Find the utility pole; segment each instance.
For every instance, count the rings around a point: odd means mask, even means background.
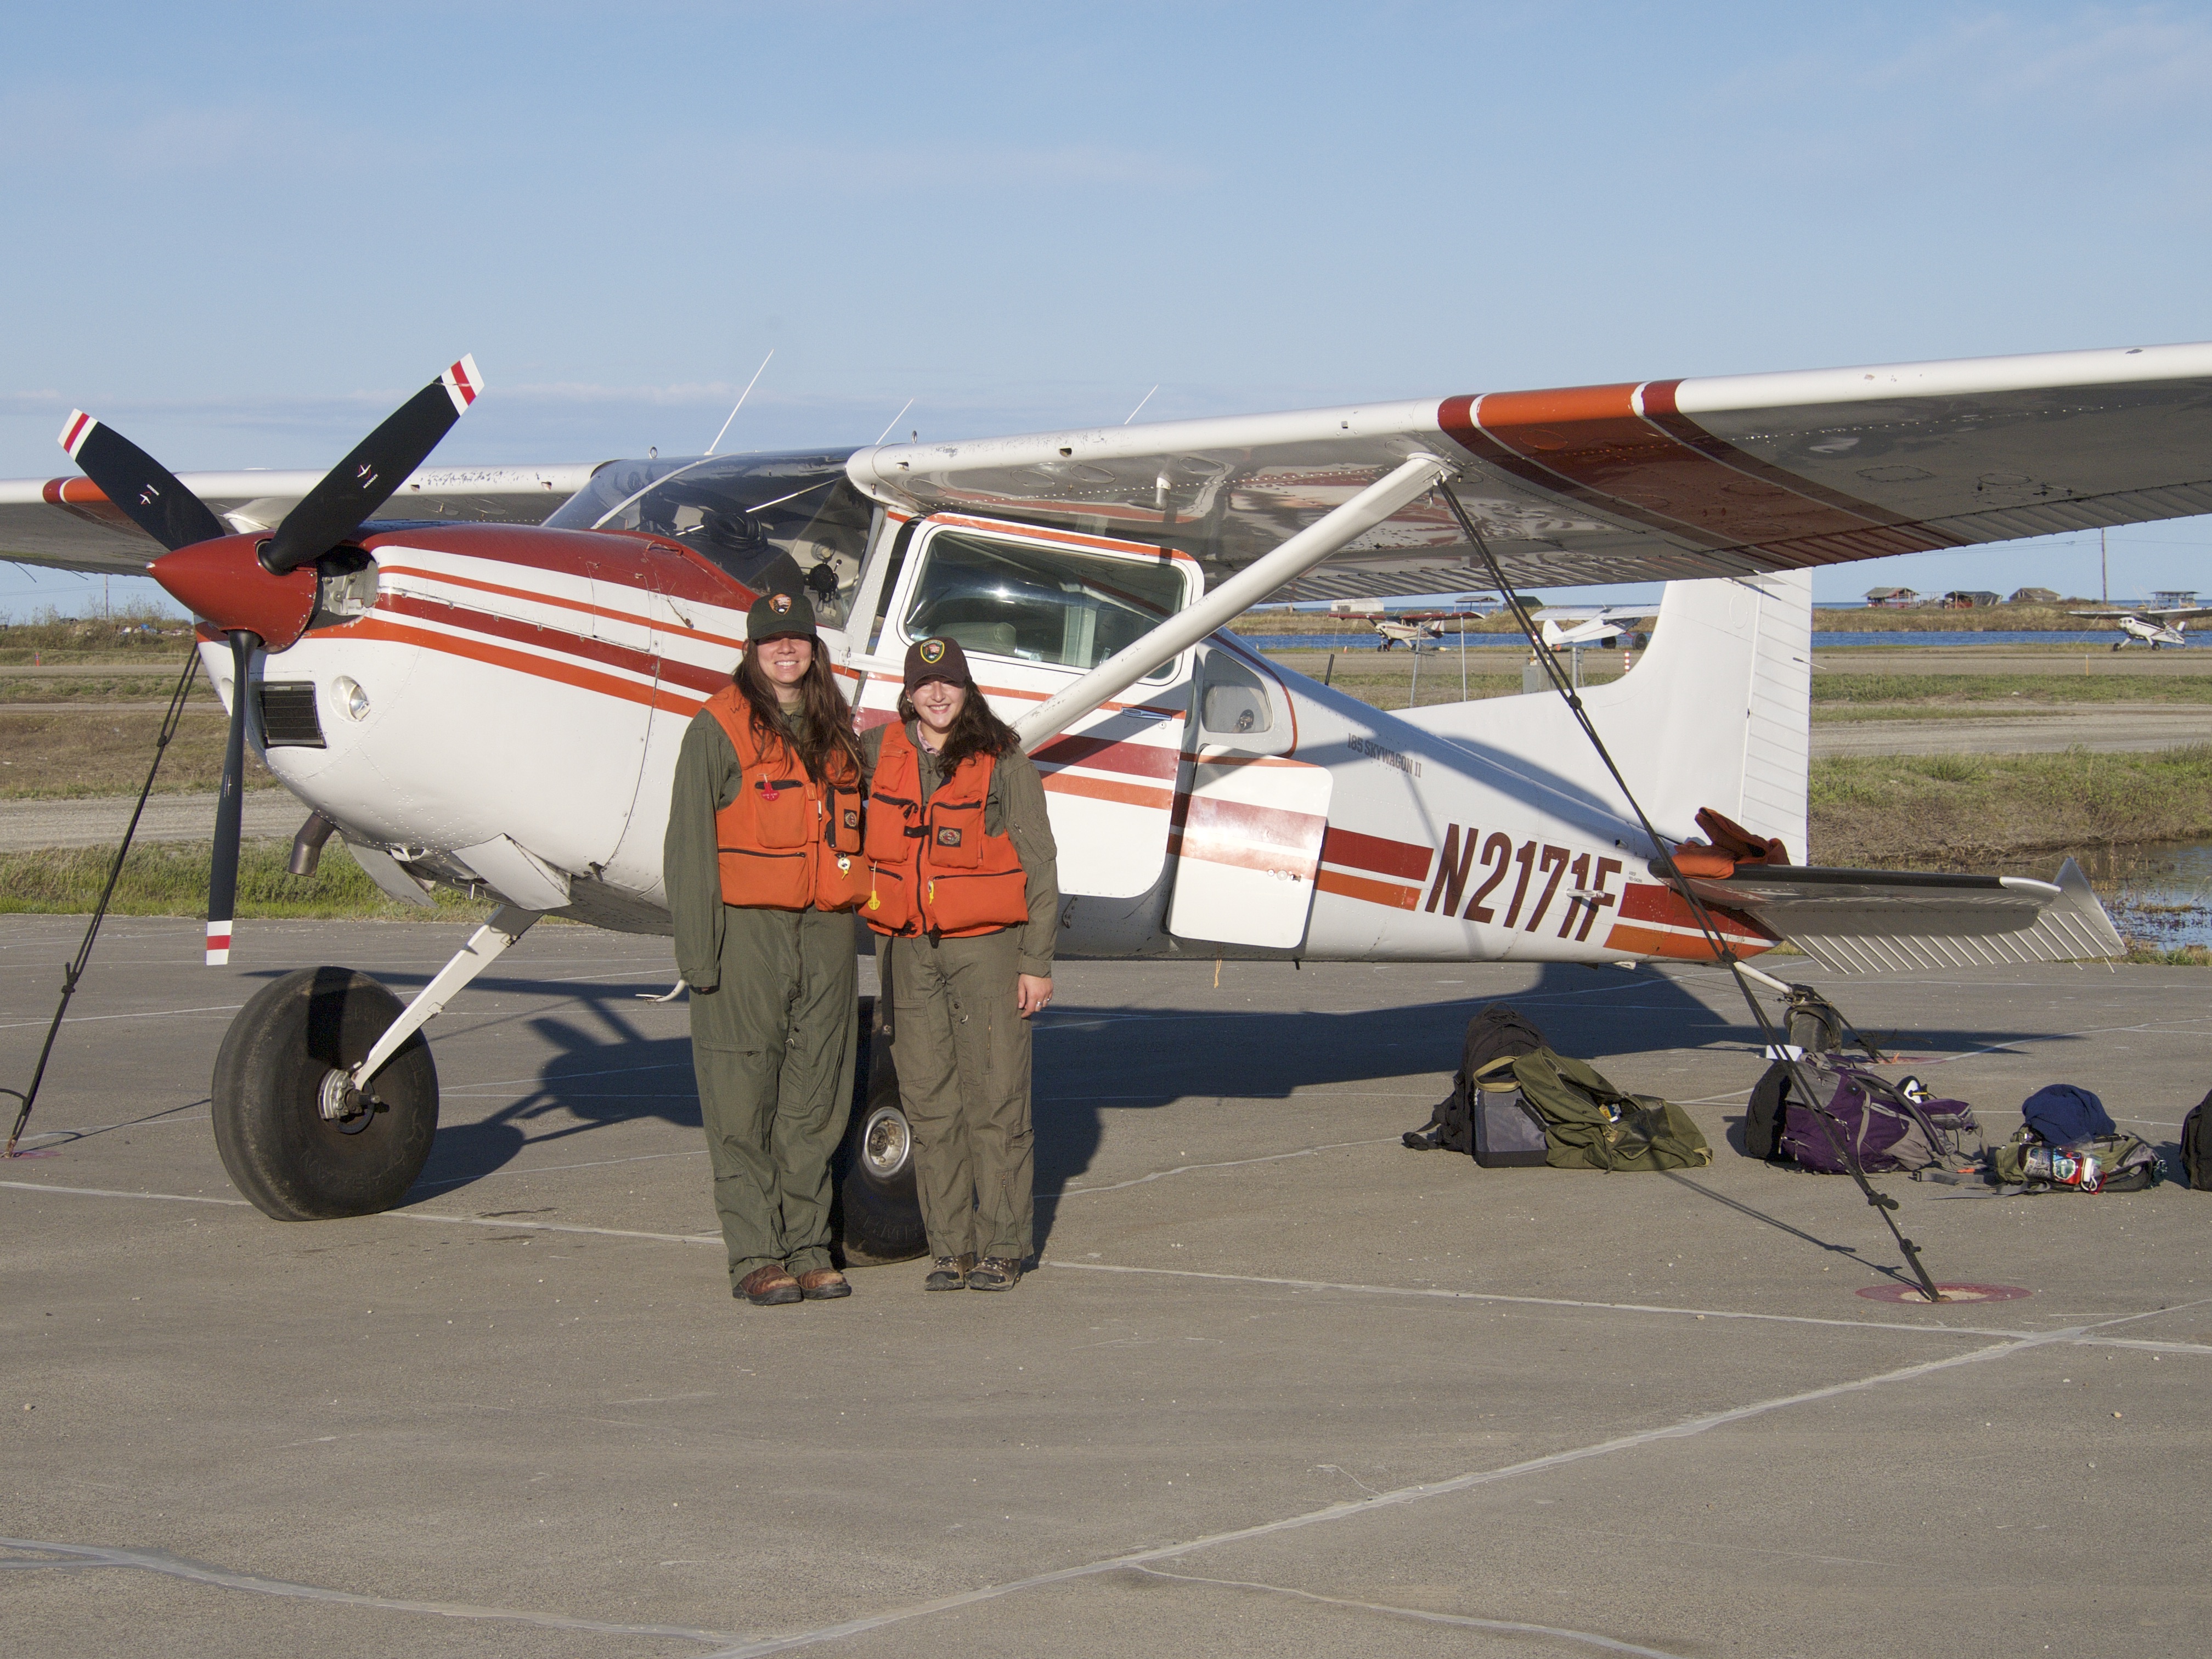
[[[2109,605],[2109,570],[2106,530],[2100,527],[2100,601]]]

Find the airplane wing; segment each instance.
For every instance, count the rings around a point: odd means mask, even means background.
[[[862,449],[847,465],[855,485],[894,510],[990,512],[1176,545],[1200,558],[1213,581],[1249,564],[1419,452],[1443,456],[1459,470],[1455,488],[1515,586],[1575,585],[1750,574],[2212,512],[2212,343],[1454,396],[1323,410]],[[1442,501],[1424,497],[1375,526],[1293,585],[1293,599],[1458,591],[1485,577]]]
[[[167,550],[126,519],[88,478],[74,477],[0,482],[0,561],[116,574],[143,574],[149,562]],[[379,520],[441,520],[538,524],[584,486],[598,468],[590,463],[547,466],[425,467],[414,473],[374,515]],[[251,471],[181,474],[180,480],[236,532],[270,529],[325,476],[317,471]]]
[[[1729,878],[1691,878],[1690,883],[1706,901],[1745,914],[1832,971],[1851,973],[1939,969],[2073,960],[2124,958],[2128,950],[2075,861],[2068,858],[2052,883],[2007,876],[1743,865]]]

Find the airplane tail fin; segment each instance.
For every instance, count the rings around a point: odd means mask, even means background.
[[[1711,579],[1668,583],[1649,650],[1626,676],[1580,694],[1598,732],[1659,831],[1677,839],[1696,836],[1696,811],[1709,806],[1760,836],[1780,837],[1794,860],[1807,860],[1811,597],[1809,574],[1789,571],[1753,578]],[[1400,719],[1511,764],[1516,757],[1598,799],[1615,800],[1617,792],[1555,692],[1407,710]]]

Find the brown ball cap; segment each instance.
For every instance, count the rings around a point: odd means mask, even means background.
[[[972,687],[974,683],[963,651],[957,640],[937,635],[915,642],[907,650],[903,667],[903,689],[909,694],[927,681],[942,680],[957,686]]]
[[[777,592],[763,594],[749,610],[745,634],[749,643],[781,635],[814,636],[817,631],[813,608],[805,597]]]

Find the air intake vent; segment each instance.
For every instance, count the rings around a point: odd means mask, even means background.
[[[265,746],[271,748],[283,746],[325,747],[318,714],[316,687],[313,682],[263,682],[259,687],[262,722]]]

